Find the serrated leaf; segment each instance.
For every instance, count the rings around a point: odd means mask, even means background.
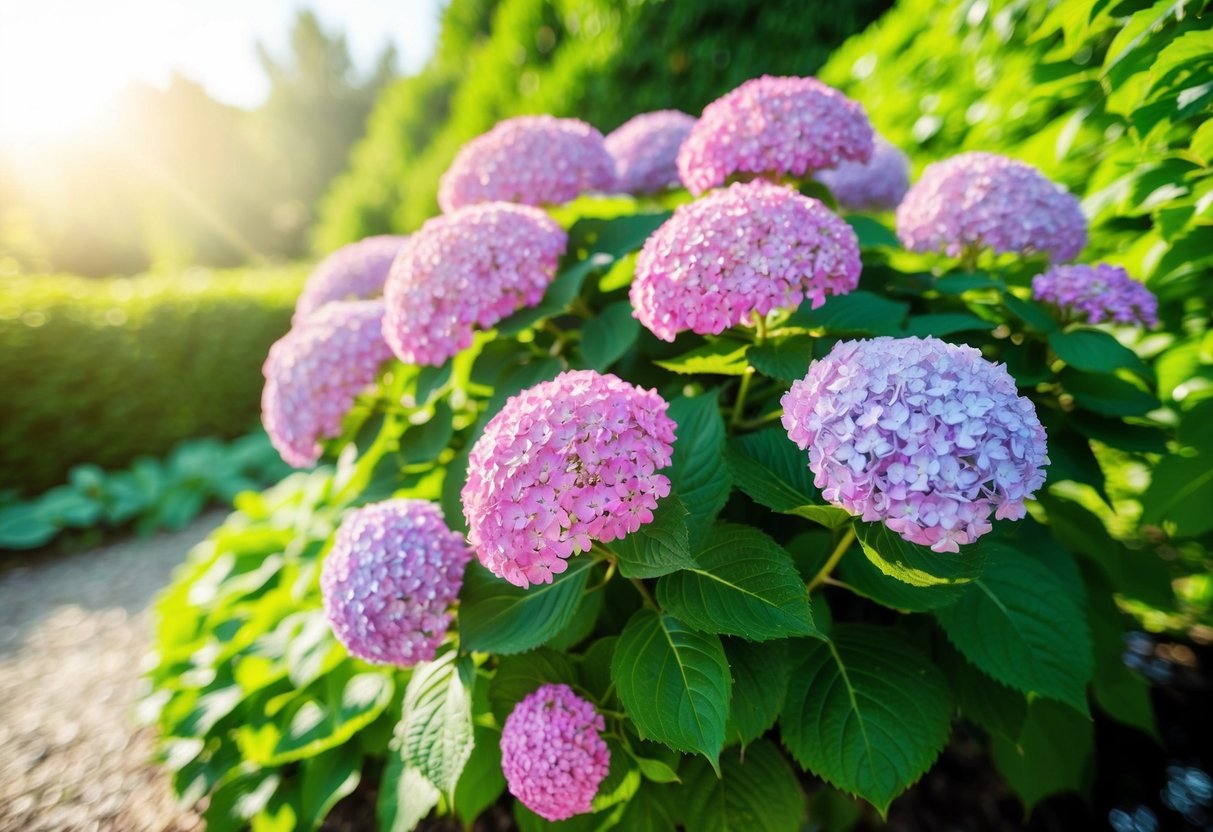
[[[643,608],[631,618],[616,643],[610,671],[619,698],[642,738],[654,739],[676,750],[703,754],[714,766],[724,743],[725,727],[730,706],[731,676],[719,637],[694,631],[671,616]]]
[[[787,641],[756,643],[735,639],[725,639],[724,648],[733,676],[733,696],[727,731],[727,741],[739,741],[744,746],[762,736],[776,721],[785,696],[790,668]]]
[[[655,361],[658,366],[678,374],[710,374],[734,376],[744,375],[749,365],[746,359],[747,344],[725,339],[720,339],[689,351],[672,359]]]
[[[855,521],[856,535],[866,556],[884,574],[913,586],[925,587],[969,582],[982,574],[985,556],[981,546],[971,544],[961,547],[959,553],[936,553],[928,547],[908,542],[880,523],[866,523]]]
[[[629,301],[619,301],[604,308],[599,315],[584,323],[580,348],[582,356],[590,367],[601,372],[608,368],[628,351],[637,339],[640,329],[639,321],[632,315],[632,307]]]
[[[724,505],[732,489],[732,477],[724,460],[725,426],[719,410],[715,392],[692,397],[679,397],[670,403],[668,414],[676,424],[676,435],[669,474],[673,494],[680,500],[689,513],[687,524],[693,546],[698,535],[708,528]]]
[[[319,827],[328,813],[337,802],[354,791],[361,778],[362,754],[356,746],[349,744],[304,761],[301,767],[301,813],[308,829],[315,829]]]
[[[664,577],[657,584],[658,602],[681,621],[701,631],[735,635],[754,641],[815,634],[807,592],[791,558],[774,540],[755,528],[720,522],[713,528],[695,557],[694,565]]]
[[[821,328],[832,334],[891,335],[898,334],[909,309],[908,303],[891,300],[879,295],[858,289],[847,294],[830,296],[821,307],[815,310],[810,309],[807,303],[791,316],[788,323],[809,328]]]
[[[995,324],[982,318],[966,313],[939,313],[913,316],[908,319],[904,334],[919,337],[931,336],[942,337],[962,332],[977,331],[988,331],[994,328]]]
[[[1008,292],[1003,295],[1003,303],[1012,314],[1031,328],[1043,333],[1052,333],[1059,329],[1059,325],[1046,306],[1033,301],[1024,300]]]
[[[1155,721],[1149,683],[1136,671],[1130,668],[1124,661],[1125,644],[1124,637],[1129,622],[1117,606],[1110,588],[1098,578],[1091,588],[1088,610],[1088,620],[1091,628],[1094,654],[1094,670],[1092,686],[1095,701],[1103,712],[1120,722],[1138,729],[1159,740]]]
[[[341,745],[372,722],[386,709],[394,690],[392,678],[381,673],[367,672],[351,675],[342,687],[339,676],[329,676],[330,684],[339,691],[335,701],[304,696],[286,714],[287,726],[267,759],[258,760],[262,765],[275,766],[307,758]]]
[[[837,528],[849,522],[851,515],[843,509],[825,504],[813,482],[807,463],[807,455],[792,442],[781,427],[771,427],[749,434],[729,438],[726,449],[726,459],[738,487],[758,503],[777,512],[800,516],[831,528]]]
[[[521,700],[544,684],[555,683],[576,684],[577,673],[570,659],[562,653],[544,647],[530,652],[501,658],[497,669],[487,691],[492,712],[499,726],[504,724],[505,720]]]
[[[884,816],[892,800],[921,777],[943,749],[949,733],[952,706],[950,690],[941,673],[908,637],[889,627],[837,623],[829,641],[806,640],[798,643],[801,660],[794,665],[780,722],[783,741],[802,765],[845,792],[864,798]]]
[[[1079,370],[1101,373],[1115,373],[1118,369],[1126,368],[1138,373],[1148,373],[1148,368],[1136,354],[1109,334],[1100,330],[1088,329],[1076,329],[1064,332],[1053,332],[1049,334],[1048,341],[1054,352],[1063,362]]]
[[[453,651],[449,651],[428,662],[416,666],[405,690],[401,721],[397,728],[401,757],[407,767],[414,767],[430,782],[446,795],[452,794],[473,748],[472,693],[474,670],[470,657],[460,657]]]
[[[686,828],[700,832],[739,832],[743,830],[770,832],[798,832],[802,827],[806,809],[805,795],[791,766],[773,743],[764,740],[753,743],[742,752],[730,750],[722,757],[720,778],[703,760],[689,760],[680,795],[685,803]]]
[[[1029,810],[1045,797],[1060,792],[1085,790],[1093,749],[1093,725],[1089,718],[1055,702],[1038,698],[1030,704],[1018,743],[1013,743],[996,736],[992,744],[992,756],[998,770]]]
[[[1002,684],[983,673],[968,662],[949,644],[943,643],[939,652],[939,663],[951,686],[959,712],[965,718],[984,728],[990,734],[1017,743],[1027,715],[1028,700],[1024,694]]]
[[[662,784],[680,782],[677,772],[663,761],[658,759],[633,756],[633,759],[636,763],[643,777],[652,782]]]
[[[814,343],[818,340],[809,335],[793,335],[748,348],[746,355],[747,361],[759,372],[768,377],[789,382],[801,379],[806,375],[813,357]]]
[[[494,575],[475,561],[468,566],[460,596],[459,626],[461,650],[502,654],[519,653],[540,646],[562,630],[575,615],[593,562],[588,556],[570,558],[566,572],[554,576],[552,584],[537,584],[523,590]]]
[[[618,828],[630,832],[676,832],[676,815],[680,814],[683,807],[677,803],[677,790],[651,784],[642,783],[636,794],[628,803],[624,812],[619,820]]]
[[[1174,525],[1174,535],[1182,537],[1195,537],[1213,529],[1213,473],[1213,453],[1202,449],[1193,452],[1187,450],[1163,457],[1152,471],[1150,484],[1142,498],[1142,522],[1157,525],[1168,523]]]
[[[439,802],[440,792],[417,769],[405,766],[398,753],[389,753],[379,791],[376,814],[381,832],[412,832]]]
[[[1086,691],[1093,669],[1092,647],[1081,596],[1081,587],[1041,561],[1034,552],[1000,543],[991,543],[985,569],[954,605],[933,612],[951,641],[975,667],[1017,690],[1062,701],[1084,714],[1088,713]],[[1051,551],[1044,556],[1057,557]]]
[[[924,612],[947,606],[957,601],[965,591],[965,585],[944,583],[927,586],[912,585],[885,574],[870,559],[860,552],[848,552],[838,563],[834,574],[854,592],[879,604],[903,612]]]
[[[655,511],[653,521],[642,526],[636,531],[605,545],[616,556],[621,575],[631,578],[648,578],[657,577],[694,565],[687,522],[688,513],[685,507],[676,497],[671,496],[662,500]]]
[[[1058,378],[1067,392],[1071,394],[1080,407],[1102,415],[1119,417],[1142,416],[1161,405],[1155,397],[1141,388],[1122,379],[1104,374],[1091,374],[1066,367],[1058,374]]]
[[[471,828],[479,815],[496,801],[505,790],[506,784],[501,767],[500,730],[479,725],[474,727],[474,744],[472,753],[455,788],[454,799],[454,809],[466,827]]]

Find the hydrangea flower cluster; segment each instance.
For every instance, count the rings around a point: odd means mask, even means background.
[[[353,404],[356,395],[375,381],[380,367],[392,355],[381,333],[384,310],[383,300],[340,301],[327,304],[306,318],[272,346],[263,367],[262,421],[273,444],[287,463],[296,467],[308,467],[318,460],[322,452],[319,439],[339,436],[343,417]]]
[[[581,698],[565,684],[546,684],[518,703],[505,722],[501,735],[502,769],[510,792],[528,808],[548,821],[555,822],[589,812],[601,782],[609,772],[610,750],[600,734],[605,728],[605,721],[591,703]]]
[[[868,162],[873,150],[873,131],[862,105],[815,78],[765,76],[747,81],[707,106],[681,148],[677,162],[682,182],[695,196],[724,183],[734,174],[751,174],[773,178],[789,175],[801,177],[821,169],[832,168],[845,161]]]
[[[439,365],[472,343],[473,326],[488,328],[518,309],[539,303],[552,279],[567,244],[567,233],[540,209],[504,203],[491,203],[469,207],[428,221],[409,239],[394,263],[385,288],[387,312],[384,322],[384,335],[393,352],[406,364]]]
[[[445,635],[452,617],[448,610],[461,588],[464,570],[472,554],[460,534],[449,530],[438,507],[424,500],[396,499],[364,506],[347,514],[338,530],[332,550],[324,561],[320,581],[324,611],[335,635],[353,656],[375,663],[388,663],[405,667],[432,660]]]
[[[323,260],[310,275],[298,299],[293,320],[295,324],[322,306],[333,301],[367,299],[381,296],[392,262],[408,237],[401,235],[381,235],[366,238],[338,249]]]
[[[606,137],[604,145],[615,161],[617,178],[616,189],[628,193],[651,193],[679,184],[677,157],[682,144],[697,121],[694,117],[677,110],[662,110],[638,115],[626,122]]]
[[[639,255],[630,294],[635,316],[660,339],[673,342],[677,333],[688,329],[700,334],[715,334],[749,320],[753,311],[763,315],[776,308],[797,308],[806,297],[816,309],[828,295],[844,294],[856,288],[862,266],[857,238],[852,228],[818,201],[804,196],[792,189],[762,181],[736,184],[681,207],[645,243]]]
[[[961,256],[967,249],[990,249],[997,253],[1048,253],[1053,260],[1066,261],[1076,256],[1087,243],[1087,221],[1076,198],[1063,188],[1049,180],[1031,165],[992,153],[971,151],[928,166],[920,179],[908,192],[895,214],[898,237],[908,250],[920,252],[944,251],[951,257]]]
[[[603,135],[584,121],[542,115],[517,117],[500,122],[493,129],[465,144],[441,179],[438,200],[444,213],[482,202],[501,201],[533,205],[557,204],[569,201],[588,191],[610,191],[616,179],[614,161],[605,148]]]
[[[567,568],[566,558],[590,548],[592,539],[607,542],[623,537],[652,521],[657,502],[671,492],[669,478],[656,472],[670,464],[676,425],[666,413],[669,404],[656,393],[625,382],[613,375],[583,370],[566,372],[510,398],[503,409],[491,419],[471,451],[462,502],[469,529],[468,538],[486,569],[524,589],[532,583],[548,583]]]
[[[1004,366],[987,362],[976,349],[929,338],[885,338],[840,342],[785,394],[783,424],[791,440],[809,452],[809,466],[825,499],[873,522],[878,520],[910,542],[928,546],[938,552],[955,552],[991,530],[990,513],[999,519],[1021,519],[1025,513],[1025,501],[1045,482],[1046,436],[1031,401],[1017,395],[1016,385]]]
[[[843,162],[833,169],[818,172],[815,178],[828,187],[842,208],[853,211],[890,211],[896,209],[909,189],[909,161],[904,152],[877,134],[871,159],[867,163],[857,162]]]
[[[1103,263],[1092,265],[1056,265],[1032,280],[1033,297],[1037,300],[1053,304],[1076,319],[1095,324],[1107,321],[1129,324],[1138,323],[1149,328],[1157,325],[1157,297],[1144,286],[1131,278],[1123,268]]]

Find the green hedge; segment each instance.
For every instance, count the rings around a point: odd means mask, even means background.
[[[0,402],[0,486],[32,494],[63,482],[71,466],[88,461],[104,468],[121,467],[140,454],[162,455],[180,440],[202,436],[229,438],[245,434],[257,423],[262,382],[260,368],[270,344],[286,331],[306,269],[293,267],[215,272],[194,269],[182,275],[99,280],[68,276],[6,278],[0,285],[0,376],[5,390]]]

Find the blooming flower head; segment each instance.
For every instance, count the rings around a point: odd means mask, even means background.
[[[553,574],[566,571],[566,558],[589,549],[592,540],[607,542],[623,537],[652,520],[658,500],[670,494],[670,479],[656,472],[670,464],[676,424],[666,415],[668,404],[657,393],[628,384],[613,375],[583,370],[566,372],[510,398],[503,409],[491,419],[470,453],[467,481],[462,492],[463,510],[469,525],[468,538],[486,569],[524,589],[532,583],[551,583]]]
[[[432,660],[444,637],[452,617],[448,608],[458,595],[471,553],[461,535],[450,530],[437,506],[421,499],[394,499],[357,508],[346,515],[336,535],[334,544],[323,565],[320,579],[324,611],[334,633],[352,655],[373,663],[388,663],[405,667]]]
[[[833,169],[818,172],[815,178],[828,187],[842,208],[853,211],[892,211],[899,205],[909,188],[909,162],[904,152],[877,134],[872,157],[868,162],[843,162]]]
[[[791,440],[809,452],[809,466],[825,499],[873,522],[878,520],[910,542],[928,546],[939,552],[955,552],[991,530],[990,517],[1020,519],[1025,515],[1025,502],[1043,484],[1047,437],[1030,400],[1017,395],[1016,385],[1004,366],[987,362],[975,348],[946,343],[935,338],[883,338],[837,343],[826,357],[812,363],[805,378],[794,383],[782,399],[784,426]]]
[[[1127,324],[1138,323],[1147,327],[1157,326],[1157,297],[1144,286],[1131,278],[1123,268],[1107,264],[1090,265],[1058,265],[1035,277],[1032,283],[1033,297],[1037,300],[1053,304],[1076,319],[1096,324],[1108,321]]]
[[[262,420],[272,443],[287,463],[296,467],[306,467],[315,463],[323,452],[318,440],[339,436],[343,417],[352,405],[357,394],[375,381],[380,367],[392,354],[381,334],[384,306],[382,299],[361,301],[338,301],[327,304],[297,324],[271,347],[262,369],[266,380],[262,396]]]
[[[1026,163],[992,153],[969,152],[929,165],[918,182],[910,189],[896,212],[897,235],[908,250],[922,252],[944,251],[955,258],[969,249],[990,249],[997,253],[1046,253],[1054,260],[1063,261],[1073,259],[1087,243],[1087,221],[1076,198]]]
[[[501,202],[468,207],[427,221],[406,243],[393,265],[385,289],[387,312],[384,322],[384,335],[393,352],[406,364],[439,365],[471,343],[474,326],[489,327],[520,308],[537,304],[551,281],[567,243],[567,233],[540,209]]]
[[[565,203],[588,191],[610,191],[615,179],[614,161],[605,148],[602,133],[583,121],[542,115],[517,117],[500,122],[494,128],[465,144],[441,179],[438,200],[444,213],[481,202],[500,201],[537,205]]]
[[[712,335],[775,309],[796,308],[807,298],[816,309],[827,295],[850,293],[857,285],[861,266],[858,242],[852,227],[819,202],[789,188],[761,181],[738,183],[683,206],[646,241],[638,257],[630,293],[635,316],[659,338],[673,342],[677,333],[686,330]]]
[[[503,772],[510,792],[528,808],[545,819],[554,822],[589,812],[599,786],[609,771],[610,750],[599,734],[605,730],[605,721],[591,703],[581,698],[565,684],[546,684],[519,702],[505,721],[500,742]]]
[[[617,177],[616,190],[628,193],[652,193],[680,183],[676,159],[680,148],[696,122],[694,117],[676,110],[662,110],[635,116],[606,137],[604,145],[615,161]]]
[[[762,77],[747,81],[707,106],[679,152],[677,163],[682,182],[696,195],[724,183],[733,174],[749,174],[776,179],[784,175],[801,177],[823,168],[832,168],[845,161],[867,162],[873,151],[873,130],[861,105],[837,90],[811,77]]]
[[[330,301],[367,299],[380,296],[391,265],[407,237],[394,235],[382,235],[369,237],[338,249],[323,260],[310,275],[297,302],[293,323],[297,322]]]

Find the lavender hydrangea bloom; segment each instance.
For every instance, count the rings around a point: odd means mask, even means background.
[[[1032,280],[1033,297],[1037,300],[1053,304],[1076,319],[1096,324],[1108,321],[1127,324],[1139,323],[1147,327],[1157,326],[1157,297],[1143,285],[1132,279],[1123,268],[1107,264],[1090,265],[1057,265]]]
[[[784,426],[791,440],[809,452],[809,466],[825,499],[873,522],[878,520],[910,542],[928,546],[938,552],[955,552],[991,530],[990,513],[999,519],[1019,519],[1025,515],[1025,502],[1045,482],[1046,435],[1030,400],[1019,396],[1014,381],[1003,366],[987,362],[975,348],[950,344],[933,338],[883,338],[837,343],[826,357],[812,363],[805,378],[794,383],[782,399]]]
[[[592,540],[607,542],[620,538],[651,522],[658,500],[670,494],[670,480],[657,472],[670,464],[675,425],[666,413],[668,405],[655,391],[646,391],[610,375],[582,369],[568,372],[518,393],[490,421],[472,449],[462,499],[470,540],[482,564],[496,575],[526,589],[531,583],[548,583],[567,568],[566,558],[589,549]]]
[[[991,153],[971,151],[928,166],[919,181],[910,189],[896,212],[897,235],[908,250],[920,252],[944,251],[951,257],[961,256],[967,250],[990,249],[997,253],[1047,253],[1053,260],[1066,261],[1076,256],[1087,243],[1087,221],[1076,198],[1026,163]]]
[[[538,303],[555,274],[558,262],[567,244],[567,233],[540,209],[503,203],[471,206],[427,221],[407,242],[394,263],[385,288],[387,312],[384,322],[384,335],[393,352],[405,363],[437,366],[471,344],[475,325],[486,329],[518,309]]]
[[[747,81],[707,106],[681,148],[677,162],[682,182],[696,195],[724,183],[734,174],[748,174],[777,179],[784,175],[801,177],[821,169],[832,168],[845,161],[867,162],[873,151],[873,131],[862,105],[815,78],[765,76]]]
[[[297,323],[320,307],[332,301],[366,299],[380,296],[393,260],[407,239],[401,235],[383,235],[369,237],[338,249],[323,260],[310,275],[297,302],[293,323]]]
[[[647,240],[639,254],[630,295],[636,317],[659,338],[672,342],[678,332],[689,330],[701,334],[715,334],[775,309],[798,307],[806,297],[815,308],[823,303],[826,296],[850,292],[857,286],[862,262],[854,229],[818,201],[804,196],[793,189],[761,181],[738,183],[683,206]]]
[[[388,663],[405,667],[432,660],[445,635],[453,615],[447,610],[457,597],[471,552],[459,534],[449,530],[437,506],[424,500],[396,499],[364,506],[347,513],[336,535],[334,546],[324,561],[320,580],[324,611],[334,633],[352,655],[374,663]]]
[[[565,684],[546,684],[518,703],[505,722],[501,735],[502,769],[510,792],[528,808],[545,819],[554,822],[589,812],[601,782],[609,772],[610,750],[599,734],[605,730],[605,721],[591,703],[579,697]]]
[[[662,110],[641,114],[629,120],[606,137],[604,145],[615,161],[617,178],[616,189],[626,193],[651,193],[680,184],[677,163],[679,149],[696,122],[694,117],[677,110]]]
[[[869,162],[843,162],[833,169],[818,172],[815,178],[828,187],[842,208],[852,211],[891,211],[897,207],[909,189],[909,161],[904,152],[877,134],[872,156]]]
[[[306,318],[272,346],[262,369],[266,380],[262,396],[262,420],[272,443],[287,463],[296,467],[307,467],[319,460],[322,450],[318,440],[339,436],[343,417],[353,404],[356,395],[375,381],[380,367],[392,354],[381,334],[384,306],[383,300],[340,301],[327,304]]]
[[[517,117],[500,122],[491,130],[465,144],[441,179],[438,200],[444,213],[482,202],[499,201],[536,205],[565,203],[588,191],[610,191],[614,185],[615,175],[614,161],[605,148],[603,135],[596,129],[578,119],[561,119],[543,115]]]

